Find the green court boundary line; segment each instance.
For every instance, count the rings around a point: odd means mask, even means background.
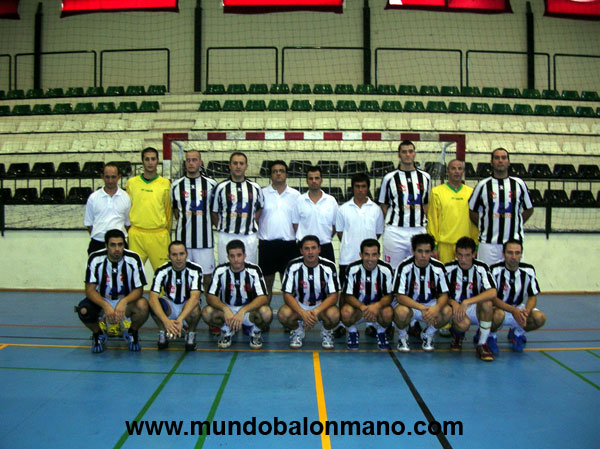
[[[600,355],[596,353],[592,352],[592,350],[586,350],[586,352],[587,352],[594,356],[598,358],[600,358]]]
[[[599,374],[600,372],[600,371],[579,371],[580,374]]]
[[[599,386],[595,383],[591,381],[584,376],[578,372],[572,369],[565,364],[559,361],[553,357],[543,351],[540,351],[541,353],[542,354],[560,366],[573,374],[585,382],[589,384],[598,390],[600,390],[600,386]]]
[[[217,410],[226,386],[237,358],[238,354],[237,352],[234,352],[233,356],[228,366],[226,374],[224,375],[218,391],[214,399],[206,419],[205,420],[212,424],[212,422]],[[199,437],[194,447],[196,449],[201,449],[206,441],[206,435],[202,433]]]
[[[112,374],[132,374],[155,375],[169,375],[170,372],[137,371],[102,370],[69,369],[52,368],[14,367],[0,366],[0,370],[13,370],[36,371],[54,372],[77,373],[89,373]],[[184,372],[172,373],[172,375],[179,376],[183,375],[185,376],[189,375],[206,376],[222,376],[226,373],[205,373]]]
[[[134,421],[139,421],[144,415],[166,385],[182,362],[187,354],[185,351],[176,362],[171,369],[167,375],[160,384],[142,408],[138,414],[134,419]],[[128,432],[124,431],[120,438],[115,445],[113,449],[117,449],[122,447],[127,440],[129,436]]]

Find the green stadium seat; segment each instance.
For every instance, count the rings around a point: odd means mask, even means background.
[[[4,90],[0,90],[0,99],[4,99],[6,94],[5,95],[5,91]]]
[[[0,116],[6,116],[10,115],[10,106],[6,105],[0,105]]]
[[[448,109],[445,102],[441,101],[429,101],[427,102],[427,106],[426,108],[427,112],[438,113],[447,113]]]
[[[165,95],[167,91],[167,89],[165,85],[150,85],[147,91],[148,96],[149,95]]]
[[[600,108],[599,106],[596,110],[596,116],[600,117]]]
[[[561,106],[556,106],[555,111],[555,115],[560,116],[574,116],[576,115],[574,110],[572,106],[568,105],[559,105]]]
[[[9,178],[20,179],[24,179],[28,178],[30,174],[30,170],[29,163],[11,163],[6,173],[6,177]]]
[[[289,106],[288,101],[284,99],[282,100],[275,100],[275,99],[269,101],[268,108],[269,111],[287,111],[289,110]]]
[[[472,102],[470,108],[470,112],[473,113],[479,113],[477,114],[486,113],[491,113],[491,111],[490,106],[486,103]]]
[[[338,100],[336,105],[336,109],[337,111],[346,112],[353,112],[358,110],[357,106],[354,100]]]
[[[377,93],[381,95],[395,95],[397,94],[397,90],[395,85],[389,85],[383,84],[377,86]]]
[[[268,94],[269,90],[267,84],[261,84],[263,83],[259,84],[250,84],[248,92],[249,94],[260,95]]]
[[[85,96],[104,96],[104,88],[101,86],[91,86],[90,88],[89,86],[85,93]]]
[[[227,88],[227,94],[236,95],[243,95],[247,94],[247,89],[245,84],[229,84]]]
[[[223,105],[223,111],[242,111],[244,110],[243,101],[241,100],[226,100]]]
[[[398,91],[399,95],[419,95],[419,91],[417,90],[416,86],[412,85],[400,85]]]
[[[55,178],[75,178],[79,176],[80,172],[80,167],[79,162],[61,162],[58,167],[55,174]]]
[[[598,206],[592,192],[589,190],[573,190],[570,194],[569,204],[574,207],[598,207]]]
[[[437,86],[429,85],[422,85],[419,91],[420,95],[438,95],[440,94],[439,90]]]
[[[291,93],[294,94],[312,94],[311,89],[309,84],[293,84],[292,86]]]
[[[157,112],[160,108],[159,102],[157,101],[142,101],[140,105],[139,112]]]
[[[65,93],[64,97],[79,97],[84,96],[84,91],[83,87],[69,87]]]
[[[500,90],[496,87],[483,87],[481,91],[482,96],[487,97],[500,97],[501,95]]]
[[[524,98],[532,98],[534,99],[541,98],[541,94],[539,90],[534,88],[530,89],[523,89],[522,96]]]
[[[540,191],[537,189],[531,189],[529,190],[530,196],[530,198],[534,207],[541,207],[545,206],[545,204],[542,196]]]
[[[15,116],[30,115],[32,111],[30,105],[26,104],[28,105],[15,105],[12,110],[12,115]]]
[[[578,106],[575,111],[577,116],[580,117],[593,117],[595,116],[594,111],[592,107],[588,107]]]
[[[314,105],[313,107],[314,111],[334,111],[335,109],[333,102],[330,100],[316,100],[314,101]]]
[[[493,114],[511,114],[512,110],[509,104],[504,104],[494,103],[492,106],[492,110],[491,110]]]
[[[65,201],[66,204],[86,204],[87,198],[91,195],[92,191],[91,187],[71,187]]]
[[[461,94],[459,89],[455,86],[441,86],[441,95],[446,96],[460,96]]]
[[[106,90],[106,95],[109,96],[116,96],[125,95],[125,88],[122,86],[109,86]]]
[[[596,91],[582,91],[581,98],[582,100],[591,101],[600,101],[600,97]]]
[[[563,90],[561,96],[562,99],[576,101],[576,100],[580,100],[579,92],[575,90]]]
[[[273,94],[288,94],[290,93],[290,89],[288,84],[272,84],[270,88],[270,93]]]
[[[394,100],[390,101],[386,100],[382,102],[381,109],[384,112],[402,112],[403,110],[402,105],[400,101]]]
[[[132,173],[132,166],[130,161],[114,161],[117,166],[120,174],[124,177],[130,176]]]
[[[135,102],[120,102],[118,106],[116,111],[120,113],[126,113],[137,112],[138,110],[137,103]]]
[[[206,94],[212,95],[217,94],[225,94],[225,88],[223,84],[208,84],[205,91],[203,92]]]
[[[69,114],[73,113],[73,109],[71,103],[57,103],[56,105],[55,103],[53,110],[53,114]]]
[[[51,114],[52,112],[52,108],[50,104],[35,104],[32,110],[32,114],[36,115],[40,115]]]
[[[51,88],[46,92],[45,97],[50,98],[60,98],[65,96],[65,94],[62,88]]]
[[[542,91],[542,98],[545,99],[550,99],[554,100],[556,99],[560,99],[560,95],[558,91],[553,89],[546,89]]]
[[[50,178],[54,176],[55,170],[53,162],[35,162],[33,166],[29,175],[30,177],[41,178]]]
[[[370,100],[361,100],[358,109],[362,112],[379,112],[380,110],[379,102],[378,101]]]
[[[351,95],[355,93],[354,88],[352,84],[336,84],[334,92],[337,95],[343,95],[341,94]]]
[[[375,87],[371,84],[357,84],[356,94],[362,95],[369,94],[375,94],[376,92]]]
[[[64,203],[65,199],[65,192],[63,187],[44,187],[40,195],[39,204],[60,204]]]
[[[246,102],[245,109],[247,111],[265,111],[267,107],[265,101],[263,100],[249,100]]]
[[[145,89],[143,85],[130,85],[132,86],[128,86],[126,90],[125,95],[132,96],[139,96],[144,95],[146,94]]]
[[[425,108],[422,102],[420,101],[406,101],[404,105],[404,112],[426,112]]]
[[[217,100],[203,100],[200,105],[199,107],[199,111],[208,112],[213,111],[219,111],[221,110],[221,106],[219,101]]]
[[[30,188],[16,188],[12,201],[13,204],[36,204],[39,200],[38,196],[38,192],[36,188]]]
[[[552,106],[550,105],[536,105],[534,109],[534,115],[553,116],[554,114],[554,110]]]
[[[313,94],[318,94],[320,95],[325,94],[329,95],[333,94],[333,89],[331,85],[329,84],[315,84],[313,88]]]
[[[293,100],[291,106],[292,111],[310,111],[312,110],[312,106],[310,102],[310,100]]]
[[[25,92],[21,89],[16,89],[12,90],[9,90],[6,95],[6,99],[10,100],[15,99],[21,99],[25,98]]]
[[[464,96],[481,96],[481,92],[479,88],[480,87],[464,86],[463,86],[461,90],[461,95]]]
[[[469,109],[466,103],[462,102],[450,102],[448,108],[448,112],[453,113],[468,113]]]
[[[519,89],[517,88],[503,88],[501,95],[506,98],[519,98],[521,97],[521,93]]]
[[[513,113],[519,115],[532,115],[534,112],[530,104],[515,104],[513,108]]]
[[[96,107],[95,113],[112,113],[116,112],[116,107],[114,102],[99,102]]]
[[[26,94],[26,98],[42,98],[44,95],[43,89],[29,89]]]
[[[101,176],[103,172],[104,167],[104,163],[99,161],[86,161],[81,169],[80,177],[85,178],[97,178]]]
[[[92,113],[94,112],[94,108],[93,103],[89,102],[85,102],[83,103],[77,103],[74,110],[74,113],[78,114],[85,113]]]

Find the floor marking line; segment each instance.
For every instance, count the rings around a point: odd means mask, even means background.
[[[316,394],[319,419],[323,427],[323,431],[321,434],[321,445],[322,449],[331,449],[330,436],[325,432],[326,426],[326,422],[328,421],[325,398],[323,385],[321,371],[319,352],[315,351],[313,353],[313,362],[315,381]]]
[[[188,353],[184,352],[179,358],[154,392],[148,400],[134,419],[134,421],[139,421],[144,415],[153,403],[183,361],[185,357]],[[125,430],[113,448],[114,449],[118,449],[122,447],[127,440],[129,436],[128,432]]]
[[[598,390],[600,390],[600,386],[591,381],[584,376],[577,372],[572,369],[566,365],[543,351],[541,351],[542,354],[560,366],[573,374],[592,386]]]
[[[591,351],[592,350],[588,350],[585,352],[587,352],[594,356],[598,358],[600,358],[600,355]]]
[[[57,372],[89,373],[110,374],[132,374],[155,375],[168,375],[169,372],[139,371],[130,371],[108,370],[96,370],[74,369],[45,368],[37,367],[18,367],[0,366],[0,370],[17,370],[34,371]],[[226,373],[206,373],[181,372],[177,373],[174,373],[175,376],[186,375],[211,376],[222,376]]]
[[[437,422],[437,421],[429,409],[401,363],[396,356],[394,352],[391,349],[388,353],[400,373],[413,396],[420,408],[428,423]],[[451,445],[444,434],[440,432],[436,436],[443,449],[452,449]]]
[[[580,374],[599,374],[600,372],[600,371],[579,371]]]
[[[238,355],[235,351],[224,375],[218,391],[214,399],[206,419],[204,419],[210,423],[212,423],[220,402],[224,391],[227,384]],[[206,435],[202,434],[199,437],[195,445],[195,449],[201,449],[204,444],[206,439]]]
[[[0,350],[1,350],[7,347],[9,345],[5,344],[1,344],[3,345],[0,345]]]

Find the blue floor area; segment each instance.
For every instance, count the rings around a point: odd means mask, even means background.
[[[185,353],[182,342],[174,342],[167,351],[156,350],[156,327],[150,320],[141,332],[143,351],[131,354],[122,339],[112,338],[104,354],[90,354],[90,335],[72,311],[82,294],[0,292],[0,447],[21,448],[39,447],[41,442],[50,447],[153,448],[263,448],[268,447],[303,448],[434,448],[532,448],[600,447],[597,419],[600,409],[600,296],[541,296],[538,303],[549,319],[544,329],[528,334],[528,348],[518,355],[509,349],[505,330],[498,333],[501,353],[492,364],[476,360],[469,332],[462,353],[449,352],[449,340],[437,336],[435,353],[423,353],[415,340],[411,354],[377,350],[374,340],[361,335],[360,352],[345,351],[345,341],[338,340],[334,351],[321,350],[319,331],[310,332],[301,351],[290,351],[286,333],[274,322],[261,351],[250,351],[246,336],[237,335],[231,350],[219,351],[204,325],[200,326],[198,351]],[[143,428],[139,435],[127,433],[126,420],[163,426],[160,435]],[[339,433],[325,437],[310,433],[329,419],[332,433],[337,425]],[[435,421],[446,427],[446,435],[427,433],[427,423]],[[212,426],[210,435],[199,435],[200,422]],[[166,425],[173,423],[182,427],[168,435]],[[369,436],[378,426],[385,435]],[[244,435],[255,428],[257,435]]]

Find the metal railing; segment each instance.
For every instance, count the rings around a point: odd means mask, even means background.
[[[278,48],[274,46],[222,46],[218,47],[208,47],[206,50],[206,85],[210,84],[209,80],[210,58],[210,54],[215,51],[222,50],[273,50],[275,55],[275,62],[274,73],[275,71],[274,83],[277,83],[278,78],[279,66],[279,61]]]
[[[166,71],[167,77],[166,82],[166,86],[168,93],[170,90],[170,49],[166,48],[131,48],[129,49],[114,49],[102,50],[100,53],[100,71],[99,75],[100,81],[100,86],[103,86],[104,62],[104,55],[108,53],[119,53],[132,52],[136,53],[149,52],[165,52],[167,57],[166,66]]]
[[[41,52],[41,55],[73,54],[93,54],[93,86],[97,86],[97,55],[96,51],[92,50],[76,50],[74,51],[61,51],[45,52]],[[15,62],[14,73],[14,89],[18,88],[17,84],[18,82],[18,59],[23,56],[33,56],[36,54],[32,52],[28,53],[20,53],[16,54],[14,58]]]

